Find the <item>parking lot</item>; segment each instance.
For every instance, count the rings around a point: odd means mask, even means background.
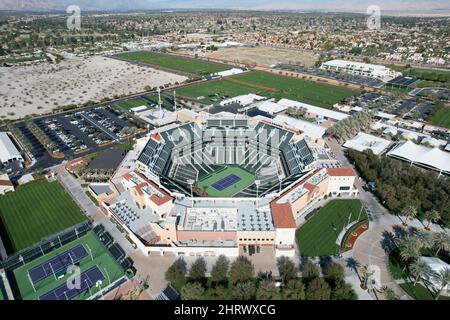
[[[136,125],[129,120],[125,114],[107,106],[96,106],[83,109],[80,109],[65,113],[33,119],[30,123],[22,122],[15,124],[22,134],[31,144],[31,151],[37,162],[32,168],[47,168],[60,163],[64,161],[97,152],[115,143],[121,143],[129,137],[138,134],[138,129]],[[47,144],[47,148],[43,145]]]

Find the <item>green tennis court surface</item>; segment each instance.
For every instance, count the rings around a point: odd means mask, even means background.
[[[255,182],[255,175],[237,166],[229,166],[214,173],[203,179],[198,182],[198,187],[205,192],[210,196],[215,197],[229,197],[234,195],[240,192],[250,186]],[[231,177],[236,177],[236,179],[231,179]],[[227,183],[229,182],[235,182],[233,183]]]
[[[80,274],[96,266],[105,275],[105,279],[102,283],[101,288],[105,287],[122,277],[125,273],[121,266],[117,263],[109,252],[97,238],[93,232],[89,233],[74,241],[62,247],[55,250],[50,253],[14,270],[14,276],[22,299],[27,300],[38,300],[40,296],[45,295],[66,282],[72,275],[66,274],[66,270],[58,272],[54,275],[50,275],[33,285],[31,283],[28,271],[34,267],[38,266],[55,257],[82,244],[90,253],[76,264],[80,267]],[[73,299],[76,300],[83,300],[88,298],[100,290],[94,286],[88,290]]]

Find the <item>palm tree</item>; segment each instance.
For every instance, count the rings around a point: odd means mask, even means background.
[[[426,275],[431,273],[431,268],[427,263],[422,260],[416,260],[410,267],[411,274],[415,277],[414,286],[419,282],[420,278]]]
[[[414,232],[414,238],[416,242],[417,245],[421,248],[427,249],[431,249],[432,248],[434,243],[433,240],[432,234],[428,232],[421,231],[417,230],[419,231]]]
[[[419,249],[414,241],[411,241],[405,240],[401,246],[400,249],[400,255],[401,261],[402,259],[405,264],[403,270],[405,270],[408,265],[408,261],[409,262],[418,258],[420,254]]]
[[[374,274],[374,273],[375,272],[370,270],[368,265],[363,265],[361,268],[361,275],[362,281],[361,288],[363,289],[367,289],[367,286],[369,278]]]
[[[411,205],[409,205],[401,210],[401,214],[406,217],[405,221],[403,223],[404,226],[407,226],[407,219],[409,218],[411,219],[416,217],[418,212],[416,207]]]
[[[446,291],[448,292],[449,290],[448,286],[450,285],[450,268],[446,268],[438,272],[433,275],[433,279],[439,284],[439,290],[436,298],[434,299],[438,300],[443,290],[447,287]]]
[[[449,235],[445,232],[439,232],[441,233],[437,233],[433,234],[433,247],[436,249],[435,256],[438,256],[441,251],[449,251],[450,249],[450,239]]]
[[[427,226],[425,228],[426,230],[430,230],[430,227],[431,223],[438,223],[436,222],[440,221],[441,217],[440,213],[436,210],[433,209],[426,212],[425,213],[425,217],[428,222]]]
[[[387,286],[382,286],[384,287],[381,287],[380,291],[384,296],[386,300],[398,300],[398,297],[394,290]]]

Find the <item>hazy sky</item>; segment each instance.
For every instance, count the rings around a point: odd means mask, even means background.
[[[139,9],[210,8],[266,10],[321,10],[357,12],[365,12],[368,5],[378,5],[382,11],[414,11],[419,12],[450,11],[450,0],[338,0],[228,0],[0,0],[0,9],[8,8],[13,9],[20,4],[27,4],[21,8],[28,7],[47,9],[48,8],[63,8],[68,5],[74,4],[78,5],[83,9]]]

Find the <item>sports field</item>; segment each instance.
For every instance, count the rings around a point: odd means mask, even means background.
[[[136,62],[145,63],[157,67],[159,66],[166,69],[197,75],[207,75],[231,69],[230,67],[197,59],[188,58],[172,55],[165,54],[146,51],[142,51],[138,52],[132,52],[115,55],[116,57]]]
[[[121,277],[125,275],[124,271],[121,266],[117,263],[109,252],[97,238],[93,232],[89,233],[74,241],[64,246],[21,267],[14,270],[14,277],[23,300],[37,300],[42,296],[48,294],[58,287],[65,284],[72,274],[68,274],[66,268],[57,273],[56,276],[51,273],[43,279],[35,283],[33,288],[28,271],[33,268],[35,268],[44,263],[78,246],[82,245],[89,253],[81,260],[77,264],[80,268],[80,274],[96,266],[103,276],[101,288],[108,286],[110,282],[112,283]],[[94,285],[77,296],[73,300],[82,300],[88,298],[100,290]],[[61,296],[62,300],[65,297]]]
[[[361,207],[361,202],[357,199],[353,200],[333,200],[323,207],[308,220],[304,225],[297,229],[296,234],[297,243],[302,256],[316,257],[319,256],[330,256],[339,254],[339,247],[336,243],[337,238],[349,220],[349,215],[351,214],[350,222],[355,221],[358,217]],[[367,220],[367,215],[364,209],[360,217],[360,221]]]
[[[447,128],[450,128],[450,108],[448,107],[440,107],[432,117],[430,122],[434,125]]]
[[[253,184],[255,180],[255,176],[251,173],[239,167],[235,166],[228,166],[223,169],[216,172],[203,179],[198,182],[198,187],[209,195],[213,197],[230,197],[236,194],[245,189]]]
[[[143,98],[134,98],[132,99],[126,100],[118,102],[116,104],[118,107],[126,111],[128,111],[133,108],[141,106],[147,106],[150,110],[151,106],[150,102]]]
[[[5,228],[9,239],[15,251],[19,251],[38,242],[43,238],[47,237],[82,222],[86,220],[85,216],[71,197],[58,182],[52,182],[50,183],[45,180],[37,180],[21,186],[14,192],[0,196],[0,217]]]
[[[201,100],[203,103],[216,103],[221,101],[217,97],[226,96],[232,97],[245,94],[252,93],[268,97],[272,97],[277,99],[286,98],[317,106],[324,108],[331,108],[334,104],[354,95],[358,95],[359,91],[346,88],[299,79],[291,77],[277,75],[272,73],[258,71],[243,74],[228,78],[215,81],[211,81],[183,88],[177,92],[181,95],[196,99],[202,96],[206,98]]]

